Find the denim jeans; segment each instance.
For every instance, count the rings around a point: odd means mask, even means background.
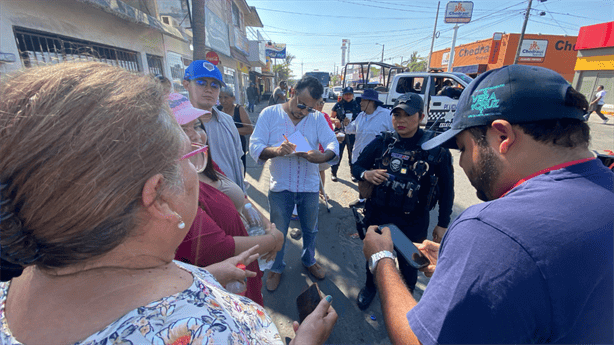
[[[248,100],[248,111],[253,112],[254,110],[255,100]]]
[[[271,270],[273,272],[282,273],[285,268],[286,264],[283,259],[284,257],[287,232],[294,206],[296,204],[302,232],[303,247],[301,255],[302,264],[308,267],[316,264],[315,255],[315,243],[318,230],[319,197],[317,192],[291,192],[287,191],[275,192],[269,191],[269,199],[270,219],[284,235],[284,244],[279,252],[278,252]]]

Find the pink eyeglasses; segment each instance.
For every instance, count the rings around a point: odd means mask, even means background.
[[[191,145],[194,150],[181,157],[180,160],[189,159],[196,169],[197,172],[200,173],[206,169],[207,163],[208,149],[208,145],[202,145],[198,143],[192,143]]]

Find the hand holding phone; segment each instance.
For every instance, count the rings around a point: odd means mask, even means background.
[[[409,239],[395,224],[386,224],[384,225],[380,225],[376,231],[381,234],[381,229],[387,226],[390,230],[391,236],[396,252],[403,256],[411,266],[417,269],[421,269],[428,266],[430,262],[423,254]]]

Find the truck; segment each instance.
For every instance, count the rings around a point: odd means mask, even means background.
[[[330,91],[329,87],[330,79],[330,74],[327,72],[315,71],[311,71],[313,72],[308,72],[304,74],[310,76],[314,77],[319,80],[322,85],[324,89],[323,93],[322,98],[326,100],[330,97]]]
[[[378,97],[385,107],[392,108],[399,96],[408,92],[412,92],[421,96],[424,101],[424,108],[423,112],[427,115],[421,124],[437,132],[443,132],[449,128],[456,110],[458,100],[462,92],[473,79],[465,74],[457,72],[444,72],[440,70],[432,70],[428,72],[407,72],[401,67],[374,62],[346,63],[343,80],[344,86],[349,85],[353,86],[355,90],[355,97],[361,97],[364,88],[374,88],[378,93]],[[353,82],[357,73],[350,76],[345,74],[357,68],[364,72],[357,82]],[[373,77],[372,72],[380,71],[377,78]],[[374,79],[381,82],[376,84]]]

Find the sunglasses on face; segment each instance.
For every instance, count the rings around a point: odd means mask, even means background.
[[[313,113],[317,110],[316,109],[306,106],[308,105],[301,104],[297,104],[297,108],[302,110],[307,109],[307,110],[309,113]]]
[[[214,89],[218,89],[220,88],[220,84],[216,81],[210,81],[198,79],[196,79],[195,82],[198,86],[205,87],[208,85],[212,88]]]

